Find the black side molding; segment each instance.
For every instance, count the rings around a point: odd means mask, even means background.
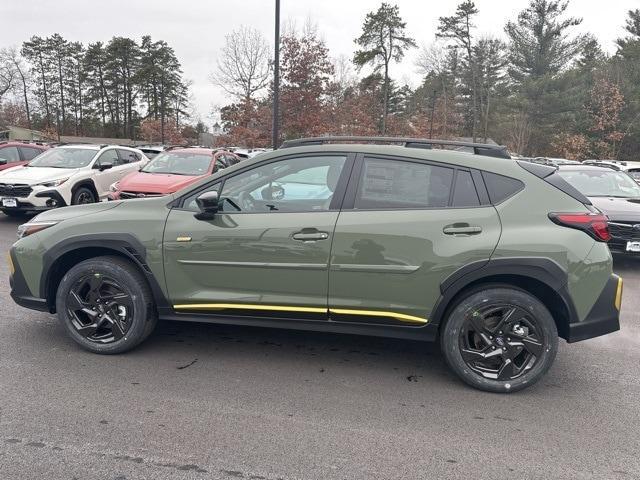
[[[619,312],[616,308],[615,303],[618,288],[619,278],[616,274],[611,276],[589,313],[583,321],[569,324],[569,331],[567,342],[572,343],[600,336],[620,330]]]

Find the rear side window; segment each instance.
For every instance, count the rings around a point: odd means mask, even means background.
[[[516,179],[496,174],[483,171],[482,174],[490,199],[493,204],[497,204],[510,197],[522,189],[524,185],[522,182]]]
[[[133,163],[141,160],[141,156],[135,152],[127,150],[119,149],[118,148],[118,152],[120,159],[120,164],[124,164]]]
[[[457,173],[454,191],[453,202],[452,207],[474,207],[480,205],[480,201],[470,172],[459,170]]]
[[[43,150],[38,149],[29,147],[19,147],[19,149],[21,153],[24,160],[31,160],[41,153],[42,153]]]
[[[404,161],[365,158],[357,190],[354,207],[358,209],[368,209],[437,208],[448,207],[453,179],[453,169],[444,167]]]

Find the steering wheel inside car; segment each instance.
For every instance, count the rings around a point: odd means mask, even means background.
[[[251,196],[249,192],[244,191],[239,194],[238,199],[238,203],[242,211],[251,211],[256,209],[255,199]]]

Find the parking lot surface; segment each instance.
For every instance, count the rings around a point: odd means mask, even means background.
[[[423,343],[351,336],[168,322],[162,323],[150,339],[129,354],[102,357],[82,350],[67,337],[54,316],[17,307],[9,297],[8,268],[4,258],[0,263],[0,479],[158,479],[162,478],[265,479],[404,479],[449,478],[640,479],[640,262],[629,259],[616,262],[616,270],[625,280],[621,332],[569,346],[562,340],[556,364],[537,385],[514,395],[485,394],[465,386],[447,370],[436,348]],[[0,214],[0,250],[6,251],[15,240],[17,221]]]

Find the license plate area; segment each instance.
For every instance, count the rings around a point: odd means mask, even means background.
[[[627,252],[631,252],[640,253],[640,241],[628,241],[626,246],[626,250]]]
[[[16,198],[2,198],[1,203],[3,207],[14,208],[18,206]]]

